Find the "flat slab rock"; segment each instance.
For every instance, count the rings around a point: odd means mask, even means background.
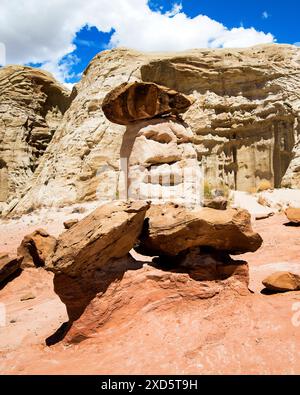
[[[127,125],[135,121],[154,118],[156,116],[175,112],[179,113],[184,112],[191,106],[192,100],[185,95],[169,88],[152,83],[140,82],[136,82],[132,83],[123,83],[108,93],[103,101],[102,108],[107,119],[116,124]]]
[[[139,252],[151,255],[161,254],[175,256],[181,252],[193,247],[211,247],[217,250],[227,251],[234,254],[250,252],[254,252],[262,245],[262,239],[259,234],[253,231],[251,225],[251,215],[245,210],[237,209],[217,210],[209,208],[201,208],[190,209],[173,204],[166,204],[164,205],[152,205],[146,215],[148,222],[140,239],[140,243]]]

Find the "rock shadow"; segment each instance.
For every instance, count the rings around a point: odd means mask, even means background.
[[[136,261],[129,255],[119,259],[112,260],[102,267],[95,271],[84,273],[79,277],[72,277],[62,273],[55,275],[53,280],[55,293],[59,296],[62,302],[66,305],[69,321],[64,323],[51,335],[45,340],[47,346],[51,346],[63,340],[71,328],[74,321],[78,320],[86,308],[95,297],[99,294],[104,294],[112,282],[121,281],[125,273],[129,270],[137,270],[143,267],[143,262]]]
[[[294,228],[300,227],[300,223],[290,222],[286,222],[288,223],[284,223],[284,226],[289,227],[296,227]]]

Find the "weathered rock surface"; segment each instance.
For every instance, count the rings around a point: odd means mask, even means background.
[[[297,275],[289,272],[276,272],[271,275],[264,280],[263,281],[263,285],[268,289],[272,291],[284,292],[287,291],[295,291],[300,290],[300,276]]]
[[[292,151],[299,134],[299,94],[300,80],[299,47],[284,45],[265,45],[244,49],[196,50],[173,54],[144,54],[124,49],[105,51],[96,56],[86,70],[80,83],[74,88],[72,104],[56,133],[36,172],[31,189],[18,205],[15,211],[23,212],[33,206],[70,203],[79,201],[95,199],[98,193],[110,196],[112,174],[118,177],[120,152],[123,136],[126,130],[124,126],[112,124],[105,117],[101,107],[106,94],[122,83],[142,82],[152,82],[191,96],[196,100],[183,117],[194,134],[194,143],[198,159],[204,165],[206,179],[215,187],[219,187],[220,180],[230,187],[246,191],[258,188],[261,182],[267,182],[272,186],[279,186],[293,155]]]
[[[156,205],[151,206],[146,215],[148,222],[140,238],[139,252],[143,252],[147,255],[151,255],[160,254],[173,256],[190,248],[202,246],[232,253],[237,253],[254,252],[262,245],[262,238],[252,230],[250,214],[245,210],[232,209],[222,210],[216,210],[208,208],[196,208],[192,210],[172,204]]]
[[[183,302],[189,304],[197,303],[199,310],[205,309],[210,303],[215,303],[215,299],[231,297],[231,300],[243,296],[249,295],[248,286],[248,268],[246,264],[238,263],[232,266],[219,263],[218,267],[219,273],[213,273],[212,263],[216,266],[216,262],[212,257],[205,258],[198,255],[194,262],[194,269],[191,268],[190,257],[186,258],[190,264],[189,268],[172,265],[165,262],[166,268],[162,265],[156,267],[151,264],[143,264],[135,261],[130,257],[115,261],[113,266],[103,268],[102,276],[98,276],[98,292],[89,303],[81,316],[73,324],[64,341],[68,343],[78,343],[89,338],[100,335],[102,327],[106,325],[111,326],[111,322],[118,322],[117,326],[128,323],[132,320],[138,322],[141,317],[155,311],[164,315],[169,313],[171,307]]]
[[[70,102],[68,90],[61,85],[48,73],[30,67],[16,66],[8,66],[0,69],[0,188],[0,208],[5,212],[10,211],[16,204],[18,200],[30,187],[30,182],[42,156],[68,107]]]
[[[48,234],[44,229],[38,229],[31,234],[25,236],[21,244],[18,248],[17,252],[19,257],[23,257],[22,268],[31,267],[41,267],[45,266],[47,258],[54,250],[56,245],[56,238]]]
[[[56,273],[63,273],[72,276],[82,276],[98,269],[105,265],[111,258],[120,258],[126,255],[134,245],[142,229],[146,211],[149,207],[148,203],[140,201],[130,203],[114,202],[101,206],[76,224],[72,228],[65,232],[58,238],[55,250],[48,258],[48,269]]]
[[[124,83],[117,87],[107,94],[103,101],[102,108],[107,119],[116,124],[127,125],[133,122],[149,119],[159,116],[170,114],[178,114],[186,111],[192,105],[192,100],[186,96],[174,90],[148,82],[135,82],[131,83]]]
[[[294,147],[292,155],[292,159],[290,163],[286,173],[284,177],[283,176],[282,186],[288,188],[300,189],[300,144],[299,135],[300,123],[298,119],[298,130],[296,144]]]
[[[291,207],[286,209],[285,213],[289,221],[293,223],[300,224],[300,208],[293,208]]]
[[[161,202],[170,200],[187,204],[200,204],[201,200],[201,172],[196,152],[192,143],[193,137],[192,131],[182,122],[167,117],[138,122],[133,125],[128,126],[124,135],[120,152],[122,160],[123,174],[127,174],[128,178],[125,187],[125,191],[128,190],[129,197],[136,199],[142,199]],[[119,192],[123,191],[119,182]]]
[[[12,275],[17,272],[20,268],[22,260],[23,259],[16,256],[10,256],[9,254],[5,253],[0,253],[0,285]]]

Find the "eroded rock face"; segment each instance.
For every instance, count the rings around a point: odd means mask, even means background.
[[[149,119],[166,114],[172,113],[177,114],[184,112],[191,106],[192,100],[186,96],[174,90],[152,83],[136,82],[132,83],[124,83],[112,90],[104,99],[102,106],[105,115],[111,122],[123,125],[127,125],[133,122]]]
[[[44,229],[38,229],[31,234],[25,236],[21,244],[18,248],[17,252],[19,257],[23,257],[22,264],[22,268],[31,267],[44,267],[48,256],[54,251],[56,244],[56,238],[48,234]]]
[[[101,107],[105,96],[114,88],[123,83],[141,82],[153,82],[192,96],[195,100],[183,117],[194,134],[194,144],[198,158],[205,166],[205,176],[214,189],[221,179],[230,187],[242,190],[256,189],[262,181],[268,181],[271,186],[279,186],[292,157],[292,151],[299,132],[298,122],[300,101],[298,93],[300,85],[299,70],[299,48],[285,45],[266,45],[243,49],[194,50],[189,52],[161,54],[145,54],[124,49],[106,50],[95,57],[74,90],[74,99],[39,166],[31,189],[14,210],[22,212],[33,206],[59,204],[95,199],[98,192],[109,195],[112,188],[111,173],[118,175],[120,150],[126,127],[110,123],[106,118]]]
[[[190,128],[184,123],[172,118],[160,118],[141,122],[137,122],[133,125],[128,126],[123,138],[120,154],[126,168],[122,169],[124,174],[128,173],[127,187],[129,197],[154,201],[170,200],[187,204],[200,204],[201,198],[201,177],[199,164],[196,152],[192,143],[193,138],[193,134]]]
[[[42,156],[70,103],[69,92],[62,86],[48,73],[30,67],[14,66],[8,66],[0,69],[0,193],[0,208],[11,210],[20,198],[29,188],[29,184]],[[14,198],[13,204],[9,205]]]
[[[272,291],[284,292],[289,291],[295,291],[300,290],[300,276],[297,275],[289,272],[276,272],[271,275],[264,280],[263,281],[263,285],[268,289]]]
[[[236,209],[218,210],[207,208],[196,208],[192,210],[173,204],[168,204],[164,205],[152,205],[146,215],[148,222],[145,226],[144,231],[140,239],[139,251],[149,255],[161,254],[174,256],[181,252],[190,248],[202,246],[232,253],[237,253],[254,252],[261,246],[262,240],[260,236],[252,230],[250,214],[245,210]]]

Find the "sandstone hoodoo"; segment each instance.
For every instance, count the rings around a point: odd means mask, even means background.
[[[289,272],[276,272],[271,275],[264,280],[263,279],[263,284],[268,290],[280,292],[296,291],[300,290],[300,276]]]
[[[45,266],[46,260],[48,256],[52,253],[56,245],[56,238],[48,234],[44,229],[38,229],[31,234],[25,236],[21,244],[18,248],[17,252],[19,257],[23,257],[22,264],[22,268],[31,267],[41,267]]]
[[[133,83],[124,83],[117,87],[107,94],[102,103],[102,108],[105,115],[110,121],[117,124],[126,125],[134,122],[170,114],[177,114],[185,112],[192,105],[193,101],[185,95],[163,86],[148,82],[135,82]]]
[[[151,206],[146,215],[147,222],[140,240],[139,251],[143,251],[149,255],[161,254],[173,256],[190,248],[195,247],[210,247],[218,250],[225,251],[235,254],[250,252],[254,252],[262,245],[262,240],[260,236],[252,230],[250,214],[244,210],[233,209],[221,210],[216,210],[208,208],[198,208],[190,209],[170,203],[165,205],[160,205]]]

